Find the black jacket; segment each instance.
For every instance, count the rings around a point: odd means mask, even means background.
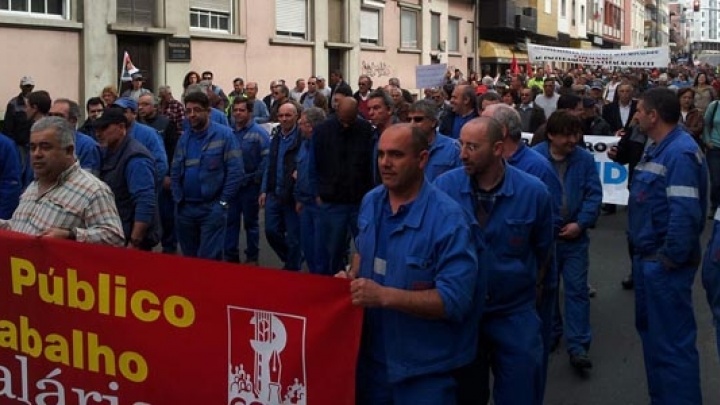
[[[630,110],[627,122],[623,125],[621,118],[618,100],[603,107],[602,117],[609,124],[613,134],[620,129],[624,129],[628,133],[630,132],[632,119],[635,114],[637,106],[637,100],[631,100],[630,106]]]
[[[283,162],[278,162],[280,141],[282,137],[281,132],[281,128],[278,124],[272,131],[267,170],[267,179],[263,193],[275,193],[277,181],[277,164],[283,164],[283,187],[280,194],[276,194],[281,203],[294,205],[295,201],[294,198],[295,180],[292,173],[296,170],[297,163],[296,158],[302,139],[298,126],[293,130],[297,132],[294,143],[290,145],[284,156]]]

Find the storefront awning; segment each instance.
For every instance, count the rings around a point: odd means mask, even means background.
[[[513,50],[514,44],[506,44],[483,40],[481,38],[478,52],[482,63],[497,64],[508,64],[512,63],[513,55],[515,56],[518,64],[525,64],[528,60],[527,52],[515,51]]]

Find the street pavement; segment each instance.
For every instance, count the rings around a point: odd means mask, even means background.
[[[545,405],[645,405],[649,403],[640,339],[634,327],[634,293],[621,288],[620,281],[629,272],[630,266],[625,237],[626,221],[626,210],[619,206],[617,214],[601,217],[595,229],[591,231],[589,280],[591,285],[597,289],[597,295],[591,299],[591,320],[593,340],[589,354],[595,366],[586,374],[580,375],[571,367],[563,344],[551,357]],[[698,270],[694,292],[694,300],[698,334],[697,346],[700,354],[703,400],[705,405],[720,405],[720,369],[711,314],[707,305]],[[260,265],[270,267],[281,267],[281,265],[262,235]],[[708,221],[702,242],[705,247],[711,231],[712,221]],[[244,246],[244,235],[240,246]]]

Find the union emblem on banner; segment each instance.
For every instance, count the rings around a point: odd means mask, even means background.
[[[307,319],[301,316],[272,312],[256,309],[228,306],[228,356],[229,360],[228,381],[228,405],[307,405],[307,386],[305,348]]]

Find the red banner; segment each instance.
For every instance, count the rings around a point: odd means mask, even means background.
[[[351,305],[347,280],[178,257],[62,241],[41,240],[0,231],[0,404],[64,405],[96,404],[123,405],[226,404],[230,405],[353,404],[356,358],[359,345],[362,311]]]

